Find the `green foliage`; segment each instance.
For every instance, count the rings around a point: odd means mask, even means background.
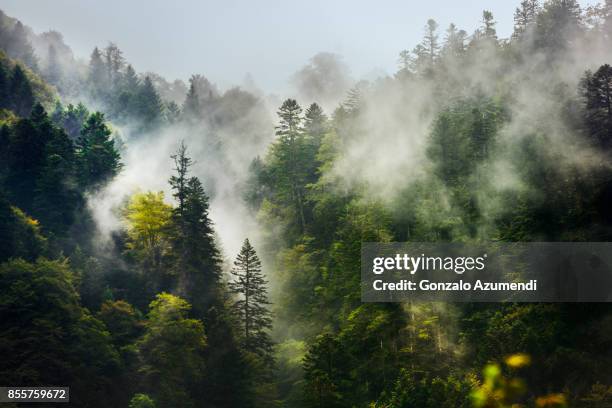
[[[117,352],[110,343],[110,337],[103,323],[93,317],[79,305],[79,298],[74,286],[74,275],[65,262],[41,260],[31,264],[21,259],[0,264],[0,306],[2,338],[0,350],[5,357],[2,365],[1,374],[7,383],[41,385],[56,383],[70,384],[73,391],[74,402],[97,401],[92,406],[107,406],[113,386],[113,377],[118,374],[119,360]]]
[[[138,193],[132,196],[125,211],[125,217],[127,224],[128,241],[126,245],[129,252],[135,256],[138,261],[143,267],[144,271],[151,274],[150,278],[154,281],[161,279],[162,260],[169,248],[168,236],[172,214],[172,207],[164,202],[164,192],[148,192],[146,193]]]
[[[120,156],[116,149],[113,139],[110,137],[112,133],[105,122],[104,114],[97,112],[90,115],[84,124],[81,130],[81,136],[77,142],[77,154],[79,162],[79,173],[81,185],[86,188],[97,187],[109,180],[118,173],[121,168]]]
[[[6,261],[10,258],[21,258],[29,261],[33,261],[45,253],[47,246],[47,241],[41,234],[38,221],[27,216],[19,209],[11,206],[1,194],[0,196],[0,262]]]
[[[234,278],[228,286],[231,293],[238,296],[233,305],[233,309],[238,317],[243,333],[243,347],[245,351],[258,355],[268,364],[272,364],[272,342],[268,332],[272,326],[271,314],[268,309],[267,282],[261,270],[261,263],[255,250],[247,238],[234,262],[234,266],[231,272]]]
[[[133,398],[130,401],[130,403],[129,408],[155,408],[156,406],[154,400],[147,395],[145,394],[135,394]]]
[[[162,293],[151,303],[145,326],[145,333],[137,344],[142,363],[140,371],[146,380],[147,387],[154,396],[160,408],[169,407],[194,407],[197,400],[199,384],[203,377],[205,364],[204,351],[207,343],[202,322],[198,320],[188,318],[188,313],[191,307],[185,300],[173,295]]]

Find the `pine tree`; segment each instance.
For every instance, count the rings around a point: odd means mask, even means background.
[[[299,232],[303,232],[306,226],[305,203],[305,189],[307,174],[303,161],[304,157],[303,153],[306,147],[302,125],[302,109],[295,99],[287,99],[282,105],[277,114],[281,118],[276,133],[279,137],[277,142],[272,149],[273,163],[273,170],[278,182],[280,198],[294,208]]]
[[[439,50],[440,48],[438,40],[439,37],[437,33],[438,25],[436,21],[432,19],[429,19],[425,28],[425,34],[422,42],[413,49],[410,64],[410,69],[412,72],[420,75],[429,76],[433,75],[434,64],[439,54]]]
[[[121,86],[123,69],[125,65],[125,59],[122,52],[117,45],[111,42],[104,50],[104,62],[108,84],[115,90]]]
[[[166,121],[171,124],[177,123],[179,119],[181,114],[181,111],[177,103],[173,101],[170,101],[170,102],[166,104]]]
[[[41,222],[44,229],[58,235],[64,235],[73,222],[76,208],[79,203],[80,196],[76,189],[75,174],[75,167],[76,163],[73,143],[62,129],[52,126],[50,130],[51,136],[45,147],[45,159],[39,176],[36,182],[35,198],[33,203],[34,213]]]
[[[272,342],[268,332],[272,326],[272,322],[268,308],[267,283],[261,271],[261,262],[250,242],[246,239],[235,261],[231,273],[235,279],[229,285],[230,292],[239,297],[234,303],[233,308],[240,322],[243,333],[243,339],[244,349],[249,352],[258,355],[270,363],[272,359]]]
[[[190,84],[188,92],[184,103],[182,108],[183,114],[187,119],[194,119],[198,117],[201,113],[202,106],[201,106],[198,86],[200,79],[200,75],[194,75],[189,80]]]
[[[526,32],[528,28],[535,23],[540,7],[539,0],[523,0],[520,5],[520,6],[516,8],[514,15],[514,27],[513,38],[519,38]]]
[[[186,147],[182,143],[176,155],[172,156],[176,165],[176,173],[169,180],[177,205],[173,210],[173,225],[171,235],[171,242],[176,262],[175,267],[178,278],[178,290],[194,305],[194,310],[200,317],[204,316],[209,307],[218,303],[218,288],[221,271],[220,266],[220,255],[215,243],[212,222],[209,217],[209,200],[200,181],[197,177],[189,177],[189,171],[192,161],[187,155]]]
[[[159,96],[150,78],[146,76],[143,83],[140,87],[134,99],[134,105],[133,110],[136,116],[141,121],[143,129],[149,129],[158,125],[162,117],[163,105]]]
[[[493,16],[492,11],[484,10],[482,20],[482,27],[480,30],[482,36],[487,39],[493,40],[497,40],[496,23]]]
[[[62,72],[58,58],[57,51],[53,45],[49,45],[48,50],[47,62],[46,69],[46,73],[45,77],[50,83],[57,86],[60,85]]]
[[[140,81],[132,65],[127,65],[127,67],[123,79],[123,89],[128,92],[133,94],[137,92],[140,85]]]
[[[95,47],[90,57],[88,77],[89,86],[90,86],[93,98],[98,98],[103,97],[108,91],[108,83],[106,73],[106,68],[100,50],[96,47]]]
[[[304,151],[304,158],[306,178],[306,183],[312,183],[316,182],[318,175],[318,168],[320,163],[317,159],[318,152],[322,144],[323,138],[328,130],[328,119],[319,104],[313,103],[307,109],[304,116],[304,130],[306,137]]]
[[[38,69],[38,62],[31,44],[28,39],[27,34],[23,25],[20,21],[17,21],[14,26],[9,36],[9,41],[7,45],[7,54],[12,57],[21,61],[32,70],[37,71]]]
[[[536,45],[540,48],[544,49],[550,54],[565,50],[571,44],[582,29],[582,18],[580,4],[575,0],[549,0],[544,5],[542,12],[538,14],[536,26]]]
[[[583,95],[585,102],[586,118],[586,122],[589,133],[593,140],[604,148],[608,148],[612,146],[612,67],[606,64],[600,67],[594,74],[589,72],[586,73],[581,85]]]
[[[306,133],[311,137],[319,141],[319,142],[327,131],[327,125],[328,119],[323,110],[317,103],[312,103],[307,109],[305,113],[304,120],[304,129]]]
[[[86,188],[98,186],[109,180],[118,173],[121,168],[120,156],[111,137],[111,131],[105,123],[105,119],[103,114],[99,112],[95,112],[89,116],[81,131],[81,136],[77,143],[77,150],[79,162],[79,173],[81,185]]]
[[[448,28],[446,34],[445,42],[442,50],[442,54],[446,57],[458,58],[464,55],[466,46],[465,45],[467,34],[464,30],[458,30],[455,24],[451,23]]]
[[[33,91],[29,80],[27,77],[25,72],[19,64],[16,64],[13,71],[11,81],[9,94],[12,96],[12,108],[18,116],[25,117],[29,115],[34,105],[35,101]]]
[[[187,148],[183,141],[180,144],[176,154],[171,156],[175,164],[174,170],[177,174],[170,176],[169,183],[173,191],[173,196],[177,202],[175,213],[179,220],[184,215],[185,211],[185,202],[187,194],[187,185],[189,169],[193,164],[192,159],[187,154]]]

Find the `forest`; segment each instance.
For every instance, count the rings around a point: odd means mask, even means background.
[[[0,12],[0,373],[1,386],[70,386],[70,406],[145,408],[291,408],[612,407],[612,303],[361,303],[360,256],[361,242],[612,242],[612,0],[582,7],[577,0],[521,0],[513,16],[495,16],[485,9],[479,28],[439,27],[434,18],[424,22],[422,42],[399,51],[395,75],[350,82],[342,78],[334,54],[318,53],[296,77],[304,91],[278,99],[248,84],[223,90],[199,73],[187,81],[169,80],[153,72],[137,72],[116,43],[96,46],[86,60],[77,58],[58,31],[36,33],[19,19]],[[499,38],[495,19],[515,19],[511,38]],[[0,404],[15,408],[27,404]]]

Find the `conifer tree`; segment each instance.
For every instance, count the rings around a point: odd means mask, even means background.
[[[451,23],[448,28],[446,32],[446,36],[444,45],[442,49],[442,54],[446,57],[452,57],[457,58],[463,55],[465,51],[465,45],[467,34],[464,30],[458,30],[456,25]]]
[[[12,98],[12,108],[18,116],[25,117],[29,115],[34,105],[35,101],[32,88],[29,80],[27,77],[25,72],[19,64],[16,64],[13,70],[11,81],[9,94]]]
[[[104,63],[106,70],[106,74],[108,83],[113,89],[117,89],[121,85],[123,69],[125,65],[125,59],[122,52],[117,45],[111,42],[104,50]]]
[[[91,90],[93,98],[100,98],[108,92],[108,84],[105,65],[102,58],[102,54],[99,49],[95,47],[90,57],[88,77],[88,80]]]
[[[182,111],[185,117],[192,120],[198,117],[201,113],[201,108],[200,96],[198,87],[201,77],[198,75],[193,75],[189,80],[190,84],[188,92],[184,103],[182,109]]]
[[[48,50],[47,62],[46,69],[46,79],[52,84],[56,86],[60,84],[61,78],[61,67],[60,67],[56,48],[52,45],[49,45]]]
[[[304,129],[307,134],[311,137],[320,141],[324,135],[327,131],[327,123],[328,119],[323,110],[317,103],[312,103],[307,109],[305,113],[304,122]]]
[[[111,137],[111,131],[105,123],[105,119],[103,114],[99,112],[95,112],[89,116],[81,131],[81,137],[77,143],[77,150],[79,161],[80,169],[79,173],[81,185],[85,187],[95,187],[107,181],[119,172],[121,168],[120,156],[115,147],[114,141]]]
[[[413,57],[411,57],[410,66],[411,71],[418,74],[428,76],[433,74],[433,70],[434,64],[438,56],[440,47],[438,41],[439,37],[437,33],[438,25],[436,21],[432,19],[429,19],[425,28],[425,35],[421,43],[416,46],[412,51]]]
[[[250,242],[246,239],[235,261],[231,273],[235,279],[229,283],[229,290],[240,298],[234,302],[233,308],[240,321],[242,331],[244,348],[248,352],[256,354],[268,361],[271,361],[272,342],[268,332],[272,326],[272,322],[268,308],[269,303],[266,289],[267,282],[261,270],[261,262]]]
[[[606,64],[600,67],[595,73],[587,72],[584,77],[581,84],[583,96],[585,101],[586,118],[586,122],[589,133],[595,142],[605,148],[612,146],[612,67]]]
[[[27,34],[23,25],[20,21],[17,21],[14,26],[9,36],[9,40],[7,46],[7,53],[12,57],[21,61],[31,69],[37,72],[38,68],[38,62],[31,44],[28,39]]]
[[[524,0],[520,2],[520,6],[516,8],[514,15],[514,30],[513,37],[518,38],[524,34],[528,28],[530,26],[535,23],[536,18],[540,8],[539,0]]]
[[[163,105],[159,95],[156,90],[149,76],[145,78],[135,97],[134,104],[134,112],[137,118],[141,121],[143,128],[148,129],[158,125],[161,119],[163,110]]]
[[[200,181],[197,177],[189,177],[189,170],[193,161],[188,157],[185,145],[181,144],[176,155],[172,156],[176,162],[175,174],[169,180],[177,205],[173,210],[172,218],[173,223],[171,243],[176,261],[175,267],[178,278],[178,290],[194,305],[194,310],[200,317],[204,316],[207,310],[218,301],[217,294],[220,275],[220,255],[215,243],[212,222],[209,217],[209,200]]]
[[[305,189],[306,172],[302,162],[305,145],[301,114],[302,109],[295,99],[287,99],[282,105],[278,112],[280,120],[276,133],[279,137],[277,144],[273,148],[272,152],[275,163],[275,174],[281,186],[280,192],[281,198],[294,206],[300,232],[304,231],[306,226],[305,205]]]
[[[128,92],[133,93],[137,92],[140,82],[136,73],[136,72],[131,64],[129,64],[126,69],[123,80],[124,86],[124,90]]]

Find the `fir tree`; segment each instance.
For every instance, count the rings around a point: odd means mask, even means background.
[[[266,360],[271,361],[272,343],[268,332],[272,326],[272,322],[268,308],[269,303],[267,295],[267,283],[261,271],[261,262],[250,242],[246,239],[235,261],[231,273],[234,277],[233,281],[229,283],[229,290],[240,298],[234,302],[233,309],[239,319],[243,333],[244,350],[258,355]]]
[[[277,164],[277,176],[284,186],[282,193],[285,197],[292,201],[294,206],[300,231],[304,231],[306,226],[305,207],[305,194],[304,189],[306,176],[304,170],[304,166],[301,165],[302,153],[304,149],[304,138],[301,113],[302,109],[295,99],[287,99],[282,105],[278,112],[280,119],[279,125],[276,133],[279,137],[278,143],[273,151]]]
[[[117,174],[121,167],[120,156],[115,147],[115,143],[111,137],[111,131],[105,123],[104,115],[98,111],[89,116],[81,131],[81,136],[77,143],[77,149],[80,167],[79,172],[81,185],[85,187],[95,187],[107,181]]]
[[[539,0],[522,0],[520,6],[516,8],[514,15],[514,29],[513,38],[519,38],[526,32],[528,28],[535,23],[537,15],[540,9]]]
[[[46,71],[46,79],[52,84],[56,86],[60,84],[61,80],[61,68],[59,62],[56,48],[52,45],[49,45],[48,50],[47,62]]]
[[[17,21],[14,26],[9,36],[9,41],[7,45],[7,51],[8,55],[21,61],[31,69],[37,72],[38,68],[38,62],[31,44],[28,39],[27,34],[23,25],[20,21]]]
[[[586,121],[588,131],[593,140],[604,148],[609,148],[612,144],[612,67],[606,64],[602,66],[594,73],[587,72],[581,83],[583,97],[585,101]]]
[[[206,311],[212,306],[218,303],[218,287],[220,275],[220,255],[215,243],[212,222],[209,217],[209,200],[200,181],[197,177],[189,177],[189,171],[192,161],[187,155],[186,147],[182,143],[177,153],[173,156],[176,166],[176,174],[171,177],[169,181],[178,204],[174,209],[172,214],[173,224],[171,242],[176,262],[175,266],[178,279],[178,290],[194,305],[194,311],[201,317],[205,316]]]
[[[317,103],[312,103],[307,109],[305,113],[304,122],[304,129],[306,133],[311,137],[319,141],[319,142],[327,131],[327,123],[328,119],[323,110]]]
[[[90,57],[88,77],[88,80],[91,90],[93,98],[100,98],[108,92],[108,84],[105,65],[100,50],[96,47],[95,47]]]
[[[188,119],[194,119],[198,117],[201,113],[201,107],[199,91],[198,86],[200,79],[200,75],[194,75],[189,79],[190,84],[189,88],[182,110],[184,116]]]
[[[31,111],[35,101],[32,88],[29,80],[27,77],[25,72],[19,64],[16,64],[12,75],[10,87],[10,94],[12,97],[12,108],[18,116],[27,117]]]
[[[465,53],[465,45],[467,34],[464,30],[458,30],[455,24],[451,23],[448,28],[446,32],[446,36],[444,45],[442,49],[442,54],[446,57],[450,57],[457,58],[461,56]]]
[[[143,83],[140,87],[134,99],[134,112],[137,118],[141,121],[143,128],[148,129],[157,125],[162,117],[163,105],[159,96],[150,78],[146,77]]]

